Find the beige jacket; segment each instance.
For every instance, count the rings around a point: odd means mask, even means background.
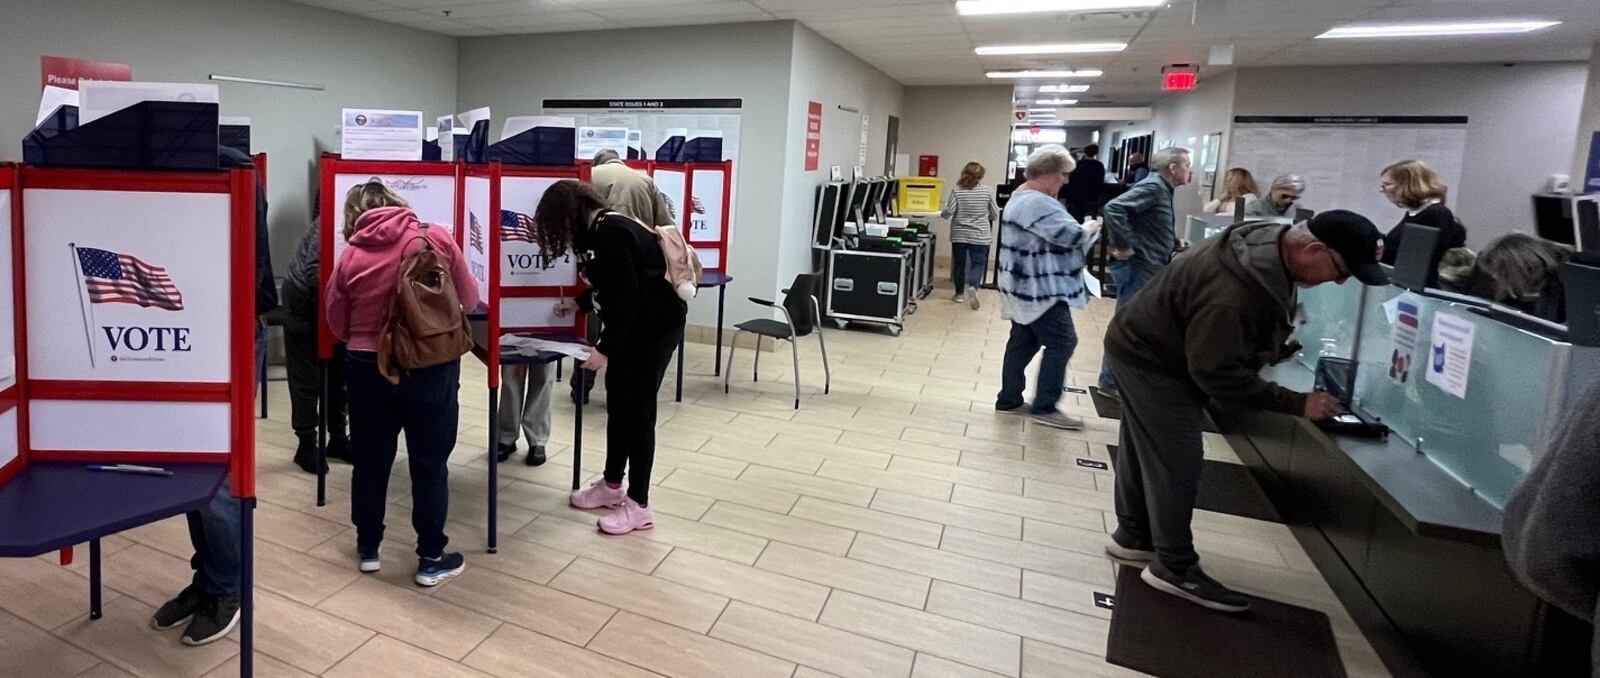
[[[591,185],[610,208],[652,226],[675,226],[675,221],[659,189],[650,177],[641,171],[628,167],[619,160],[595,166],[591,171]]]

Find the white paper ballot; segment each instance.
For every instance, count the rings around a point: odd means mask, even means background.
[[[421,111],[403,111],[345,108],[342,112],[341,139],[341,156],[348,160],[420,161],[423,141],[423,120]]]
[[[1080,271],[1083,284],[1090,295],[1094,297],[1103,297],[1103,292],[1102,286],[1098,278],[1088,273],[1087,266]]]
[[[452,132],[454,128],[454,116],[446,115],[437,118],[435,127],[431,131],[430,137],[438,142],[440,149],[442,162],[453,162],[455,158],[454,149],[454,137]]]
[[[483,120],[489,120],[491,117],[491,111],[490,107],[482,107],[457,114],[456,118],[459,122],[461,126],[466,128],[470,132],[475,126],[476,122]]]
[[[503,141],[536,127],[554,127],[575,128],[576,122],[574,117],[552,116],[515,116],[507,118],[502,132],[501,139]]]
[[[629,130],[624,127],[582,127],[578,129],[575,151],[575,158],[585,160],[592,159],[597,152],[606,149],[610,149],[625,157],[629,144]]]
[[[44,87],[36,121],[36,126],[40,124],[60,107],[66,105],[79,106],[79,91],[53,86]]]
[[[217,86],[212,84],[102,81],[81,81],[79,87],[80,104],[79,125],[86,124],[107,115],[144,101],[161,101],[219,103],[219,91]]]
[[[541,352],[554,352],[580,360],[587,360],[589,356],[589,347],[582,344],[556,341],[547,339],[510,334],[501,336],[500,345],[504,347],[514,347],[519,354],[531,356]]]

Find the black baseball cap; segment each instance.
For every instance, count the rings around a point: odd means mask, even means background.
[[[1374,286],[1388,285],[1391,278],[1378,262],[1384,236],[1369,219],[1357,213],[1345,210],[1331,210],[1316,214],[1308,223],[1309,230],[1320,241],[1339,255],[1352,275],[1363,283]]]

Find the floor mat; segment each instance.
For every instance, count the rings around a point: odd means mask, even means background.
[[[1246,466],[1209,459],[1203,462],[1202,475],[1196,505],[1199,509],[1276,523],[1284,523],[1283,519]],[[1118,445],[1107,445],[1114,468],[1118,452]]]
[[[1106,654],[1108,662],[1163,678],[1220,678],[1292,676],[1296,678],[1342,678],[1346,675],[1326,613],[1252,596],[1251,611],[1235,615],[1212,611],[1155,589],[1140,580],[1140,569],[1122,566],[1119,571]]]
[[[1091,387],[1088,391],[1097,414],[1100,418],[1117,420],[1121,420],[1121,399],[1108,397],[1097,387]],[[1202,431],[1209,433],[1220,433],[1220,431],[1210,416],[1206,414]]]

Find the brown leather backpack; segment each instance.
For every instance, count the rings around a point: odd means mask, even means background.
[[[443,364],[457,359],[472,348],[473,340],[452,279],[427,233],[428,224],[422,224],[412,241],[420,240],[423,246],[403,258],[396,289],[386,303],[378,350],[379,370],[392,385],[400,382],[400,369],[419,369]]]

